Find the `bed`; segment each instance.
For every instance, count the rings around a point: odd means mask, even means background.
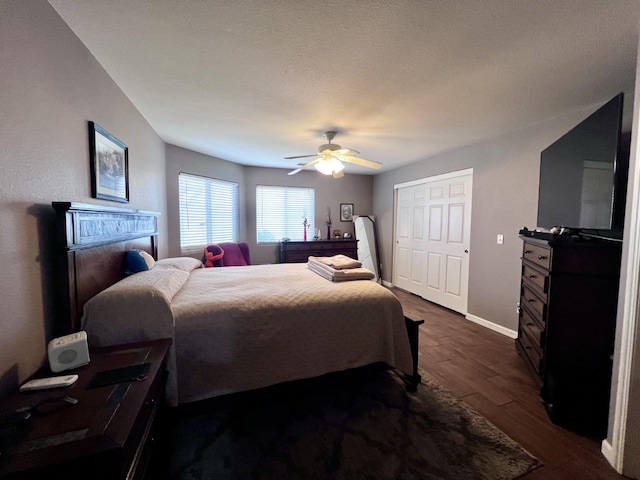
[[[409,387],[414,388],[420,380],[417,370],[417,334],[420,321],[403,317],[401,304],[389,290],[370,280],[331,282],[308,269],[306,264],[283,264],[203,269],[198,260],[185,257],[158,260],[152,269],[121,279],[121,264],[126,251],[134,248],[144,250],[157,258],[157,213],[126,209],[55,201],[59,239],[60,279],[66,278],[58,313],[61,334],[84,328],[92,345],[103,346],[157,338],[171,338],[173,342],[168,366],[167,399],[171,406],[383,362],[393,368],[407,380]]]

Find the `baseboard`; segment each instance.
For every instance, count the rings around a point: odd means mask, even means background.
[[[613,447],[609,442],[607,438],[601,442],[601,452],[605,458],[609,463],[612,466],[617,470],[618,457],[617,453]]]
[[[476,316],[468,313],[465,317],[467,320],[471,321],[496,332],[502,334],[511,338],[516,339],[518,335],[516,331],[507,328]]]
[[[518,336],[517,331],[512,330],[502,326],[481,318],[471,314],[468,314],[464,317],[468,320],[478,324],[484,327],[511,338],[515,340]],[[392,288],[394,283],[388,281],[382,280],[382,284],[387,287]]]

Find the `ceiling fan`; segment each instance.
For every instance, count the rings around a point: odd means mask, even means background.
[[[337,144],[331,143],[336,134],[336,131],[327,131],[323,133],[328,143],[319,146],[316,154],[296,156],[284,157],[286,159],[297,159],[302,158],[315,157],[314,159],[294,170],[288,173],[288,175],[293,175],[309,167],[314,166],[321,173],[327,175],[333,175],[334,178],[339,178],[344,175],[343,170],[345,166],[342,162],[352,163],[358,165],[374,169],[380,169],[382,165],[378,162],[366,160],[352,155],[359,154],[359,152],[348,148],[343,148]]]

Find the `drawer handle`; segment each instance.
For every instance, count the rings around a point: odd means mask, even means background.
[[[530,274],[529,273],[528,278],[532,279],[537,277],[538,276],[534,274]]]
[[[531,253],[533,252],[530,250],[524,250],[524,253],[525,255]]]
[[[532,303],[536,302],[536,299],[530,298],[532,299],[528,299],[526,300],[530,303]]]
[[[543,260],[548,258],[547,256],[543,255],[539,255],[538,258],[539,260]]]

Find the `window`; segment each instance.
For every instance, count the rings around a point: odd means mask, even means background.
[[[237,241],[238,227],[238,183],[225,181],[189,174],[179,173],[180,238],[181,253],[191,253],[202,250],[207,244],[229,241]]]
[[[276,186],[256,186],[256,219],[257,243],[276,242],[286,237],[293,241],[300,241],[304,239],[304,218],[308,220],[307,238],[312,238],[314,234],[315,193],[313,188],[280,187]]]

